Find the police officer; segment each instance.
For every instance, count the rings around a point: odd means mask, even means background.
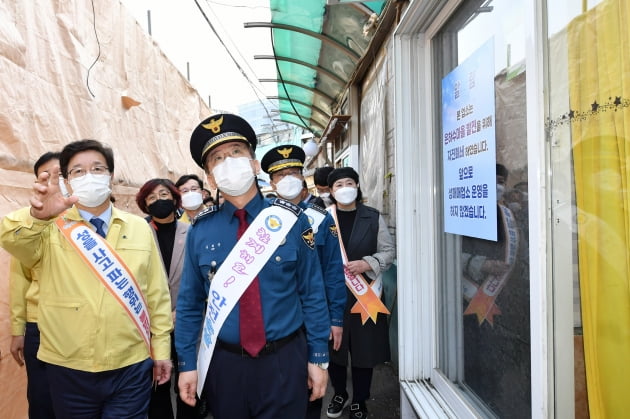
[[[334,350],[339,350],[342,338],[344,309],[346,301],[346,287],[337,229],[333,217],[322,207],[312,204],[307,204],[302,198],[303,185],[304,181],[303,172],[305,153],[300,147],[292,145],[282,145],[269,150],[263,157],[261,161],[262,170],[270,176],[270,183],[280,198],[285,199],[303,208],[307,214],[315,232],[315,241],[323,274],[331,323],[331,334],[332,346]],[[315,419],[320,417],[322,402],[322,398],[309,403],[307,417]]]
[[[209,209],[197,216],[187,238],[186,259],[177,303],[175,340],[180,370],[179,386],[182,399],[191,405],[195,403],[195,390],[199,388],[197,380],[207,372],[204,389],[214,418],[295,418],[304,416],[308,399],[307,387],[312,389],[311,400],[323,397],[327,385],[328,339],[330,325],[323,282],[311,227],[300,208],[284,200],[266,199],[260,194],[255,177],[261,166],[255,158],[256,136],[249,123],[236,115],[218,114],[203,120],[192,134],[190,144],[191,154],[196,163],[205,170],[210,186],[219,190],[226,200],[222,206]],[[231,272],[236,266],[222,265],[231,252],[246,225],[261,222],[259,213],[266,211],[291,211],[298,218],[278,246],[271,250],[262,245],[259,250],[271,252],[251,283],[227,311],[222,303],[211,307],[206,298],[215,287],[221,292],[232,282],[220,280],[226,271]],[[208,370],[197,362],[196,345],[204,320],[202,345],[216,341]],[[227,316],[218,331],[209,332],[211,325],[203,313],[207,305],[209,313],[223,309]],[[245,237],[256,237],[256,231],[250,235],[250,229],[244,233]],[[259,299],[258,308],[249,301]],[[209,339],[214,332],[218,335],[216,340]],[[213,300],[218,292],[210,295]]]

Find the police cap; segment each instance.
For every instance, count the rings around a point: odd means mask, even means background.
[[[249,145],[254,151],[257,144],[256,134],[253,129],[247,121],[237,115],[231,114],[216,114],[205,119],[196,127],[191,136],[190,143],[190,148],[191,156],[198,165],[203,168],[206,156],[213,148],[225,143],[238,141]]]
[[[261,167],[264,172],[270,175],[282,169],[293,167],[303,168],[305,157],[305,153],[302,148],[294,145],[281,145],[269,150],[263,157],[261,161]]]

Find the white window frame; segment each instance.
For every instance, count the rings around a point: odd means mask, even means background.
[[[480,413],[438,369],[438,300],[436,279],[438,262],[435,247],[440,230],[433,222],[440,199],[434,187],[440,180],[435,178],[436,154],[433,109],[440,109],[432,97],[433,81],[431,40],[463,0],[416,0],[411,2],[394,34],[396,133],[396,158],[397,218],[404,228],[398,228],[397,239],[398,260],[399,360],[399,374],[401,382],[401,414],[403,418],[414,417],[481,417]],[[548,183],[548,146],[545,141],[544,82],[543,60],[546,43],[543,31],[544,0],[526,2],[527,113],[529,190],[530,278],[532,418],[554,418],[552,294],[550,277],[551,261],[547,261],[550,244],[548,237],[550,217]]]

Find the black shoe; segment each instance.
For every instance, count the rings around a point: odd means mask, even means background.
[[[368,415],[367,409],[363,406],[358,403],[353,403],[350,407],[350,413],[349,418],[352,419],[367,419]]]
[[[336,418],[340,417],[342,413],[344,408],[348,406],[349,402],[349,398],[346,392],[346,395],[340,394],[335,394],[328,406],[327,411],[327,416],[330,418]]]

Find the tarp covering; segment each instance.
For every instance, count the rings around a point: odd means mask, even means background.
[[[132,212],[139,212],[133,198],[139,186],[152,177],[165,177],[175,180],[184,173],[203,174],[190,157],[188,146],[190,134],[199,121],[211,113],[197,93],[129,14],[120,3],[102,0],[75,2],[47,0],[33,1],[0,1],[0,197],[0,216],[28,204],[33,179],[32,164],[45,151],[58,151],[69,142],[84,138],[94,138],[108,143],[115,152],[114,194],[117,206]],[[9,352],[10,338],[8,296],[8,254],[0,249],[0,382],[4,384],[0,407],[1,416],[8,418],[27,417],[25,370],[17,366]],[[134,99],[126,105],[140,104],[126,108],[123,104],[123,96]]]

